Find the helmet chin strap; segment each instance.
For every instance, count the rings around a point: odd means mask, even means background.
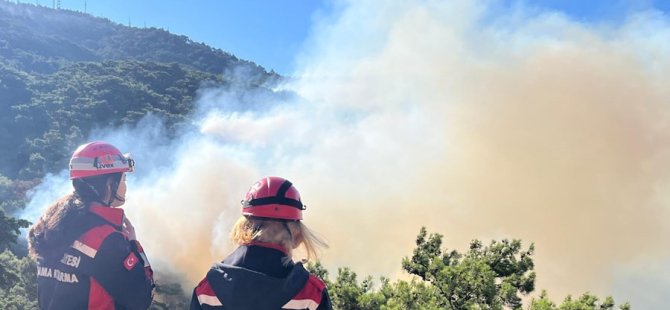
[[[101,203],[101,204],[105,204],[103,200],[103,198],[96,188],[85,180],[86,179],[76,179],[78,180],[87,186],[97,197],[97,201]],[[109,206],[108,203],[107,206]]]
[[[106,205],[110,207],[111,207],[114,200],[117,200],[121,202],[125,202],[125,198],[119,196],[118,193],[118,189],[120,184],[118,181],[114,181],[111,185],[110,190],[112,190],[110,194],[110,197],[108,202]]]

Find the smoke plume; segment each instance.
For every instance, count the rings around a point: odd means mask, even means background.
[[[661,293],[670,289],[669,205],[670,201],[670,90],[670,28],[668,16],[653,10],[634,10],[619,24],[578,22],[560,13],[521,5],[511,7],[497,1],[413,1],[399,4],[386,1],[335,2],[334,13],[316,20],[312,35],[298,59],[295,77],[275,93],[241,97],[232,90],[203,90],[198,103],[202,117],[175,140],[161,140],[161,129],[150,119],[138,127],[94,134],[137,154],[138,172],[129,181],[127,212],[153,262],[160,268],[181,272],[187,287],[195,285],[210,265],[233,248],[226,235],[239,214],[239,202],[249,185],[263,175],[281,175],[293,181],[306,202],[305,223],[329,240],[330,248],[323,252],[323,262],[333,273],[341,265],[363,274],[397,276],[402,257],[411,255],[414,239],[421,226],[444,235],[446,248],[464,250],[471,239],[521,238],[527,244],[536,243],[537,288],[547,289],[553,299],[586,291],[610,295],[641,308],[659,307]],[[296,96],[277,96],[284,91]]]

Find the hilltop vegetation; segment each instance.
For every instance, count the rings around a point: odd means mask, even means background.
[[[64,167],[64,161],[74,147],[84,140],[92,128],[134,124],[146,114],[152,113],[164,118],[169,127],[184,121],[192,110],[196,91],[205,83],[221,86],[235,85],[241,89],[252,90],[276,82],[280,77],[249,61],[241,60],[230,54],[161,29],[128,27],[75,11],[55,10],[39,6],[0,1],[0,113],[0,174],[13,179],[32,180],[54,170],[50,167]]]
[[[100,63],[90,62],[73,64],[48,75],[29,75],[7,66],[0,65],[0,96],[5,95],[13,103],[1,106],[2,112],[0,130],[0,158],[5,164],[0,169],[0,173],[8,177],[29,180],[43,176],[47,172],[53,172],[55,167],[66,167],[67,158],[74,148],[84,140],[92,128],[99,127],[130,125],[135,124],[149,112],[162,117],[170,126],[184,121],[192,110],[196,90],[206,82],[223,86],[227,84],[221,76],[199,71],[189,70],[175,63],[167,64],[132,61],[108,61]]]
[[[132,60],[163,63],[178,63],[194,70],[216,74],[231,75],[240,70],[250,79],[254,79],[257,84],[278,76],[249,61],[241,60],[231,54],[191,40],[187,36],[173,34],[163,29],[131,27],[114,23],[109,20],[70,10],[54,10],[46,7],[27,4],[16,4],[6,1],[0,1],[0,58],[22,71],[49,74],[59,70],[67,63],[76,62],[96,62],[126,60]]]

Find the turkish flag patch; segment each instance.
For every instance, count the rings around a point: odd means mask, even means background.
[[[131,252],[124,261],[123,264],[125,268],[129,271],[139,262],[139,260],[136,255],[132,252]]]

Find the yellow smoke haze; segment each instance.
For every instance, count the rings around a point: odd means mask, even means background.
[[[299,59],[301,66],[294,80],[284,87],[303,97],[300,101],[261,111],[211,114],[202,122],[199,135],[173,155],[174,167],[148,175],[129,190],[128,212],[148,253],[158,266],[184,273],[187,290],[197,283],[212,262],[220,260],[233,248],[226,235],[239,215],[239,202],[249,185],[262,175],[281,175],[293,181],[307,205],[305,223],[328,240],[331,247],[323,252],[323,261],[332,273],[344,265],[363,275],[398,276],[401,258],[410,255],[420,226],[445,235],[444,246],[464,251],[471,239],[521,238],[525,244],[536,243],[537,288],[547,289],[553,298],[590,291],[599,294],[615,294],[618,270],[625,269],[644,279],[649,270],[639,266],[655,265],[655,273],[669,274],[670,247],[668,206],[670,189],[670,90],[670,34],[667,17],[653,12],[636,12],[620,25],[582,24],[556,13],[520,8],[497,12],[493,1],[486,6],[467,1],[432,1],[405,3],[354,1],[337,3],[340,12],[316,25],[311,39]],[[630,300],[636,296],[616,295],[617,301]]]

